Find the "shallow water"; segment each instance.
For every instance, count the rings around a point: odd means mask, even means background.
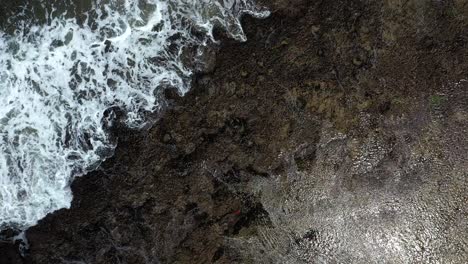
[[[106,129],[114,119],[111,108],[123,109],[127,126],[138,128],[145,123],[145,112],[157,110],[161,104],[160,92],[166,87],[175,87],[181,95],[188,91],[193,65],[184,62],[184,57],[201,58],[204,47],[215,42],[211,32],[215,26],[223,28],[234,38],[240,41],[246,40],[238,19],[246,13],[258,16],[267,16],[268,12],[260,10],[247,0],[204,0],[195,2],[188,0],[169,1],[150,0],[42,1],[35,0],[22,7],[5,7],[9,20],[2,19],[0,37],[0,227],[28,228],[49,213],[70,206],[72,196],[69,186],[74,176],[81,175],[97,167],[102,160],[110,155],[114,147]]]
[[[269,179],[259,179],[252,187],[262,198],[262,203],[268,215],[268,221],[259,224],[258,236],[248,241],[242,240],[231,242],[242,251],[257,256],[260,249],[267,253],[255,259],[255,263],[449,263],[466,263],[468,239],[467,232],[468,221],[466,207],[468,184],[466,176],[467,160],[462,154],[467,144],[458,140],[456,131],[457,125],[445,129],[444,147],[440,148],[445,160],[436,160],[431,152],[420,152],[421,145],[406,144],[404,139],[398,139],[398,143],[391,147],[381,136],[371,134],[363,139],[357,139],[328,128],[323,129],[312,166],[308,170],[300,171],[293,158],[284,158],[289,170],[285,175],[274,176]],[[393,127],[397,134],[407,130],[412,124]],[[459,143],[460,149],[456,151],[450,147]],[[432,131],[425,136],[433,136]],[[397,154],[392,157],[389,153]]]

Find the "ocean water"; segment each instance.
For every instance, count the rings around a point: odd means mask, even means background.
[[[2,23],[0,34],[0,229],[7,227],[25,229],[33,225],[47,214],[61,208],[69,208],[72,198],[70,185],[73,178],[96,168],[102,160],[109,156],[115,146],[109,137],[107,129],[112,124],[113,116],[111,109],[120,108],[125,114],[125,121],[128,126],[138,128],[145,124],[144,114],[158,109],[162,100],[159,96],[165,87],[175,87],[182,95],[189,90],[193,67],[186,58],[200,59],[205,46],[215,43],[212,33],[214,27],[219,27],[227,31],[231,37],[241,41],[246,40],[239,19],[244,13],[264,18],[269,13],[249,0],[101,0],[65,1],[31,0]]]

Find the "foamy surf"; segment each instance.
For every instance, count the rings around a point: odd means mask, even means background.
[[[61,208],[69,208],[72,198],[70,183],[73,178],[95,168],[111,151],[114,147],[105,128],[112,120],[106,113],[109,108],[118,107],[126,114],[126,124],[131,127],[138,127],[145,123],[144,113],[158,109],[161,101],[158,95],[163,87],[175,87],[182,94],[188,91],[193,66],[185,64],[183,57],[199,55],[203,47],[213,42],[212,30],[216,26],[224,28],[235,39],[246,40],[239,21],[241,15],[247,13],[260,17],[268,16],[268,12],[261,10],[248,0],[166,0],[96,0],[92,11],[84,14],[84,22],[45,7],[45,23],[27,22],[10,18],[16,27],[14,34],[0,33],[0,229],[8,226],[23,229],[33,225],[47,214]]]

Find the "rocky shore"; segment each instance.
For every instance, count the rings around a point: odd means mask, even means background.
[[[182,98],[169,90],[165,93],[169,106],[152,128],[142,131],[130,130],[118,125],[114,132],[119,143],[114,156],[103,163],[99,170],[76,179],[72,186],[74,197],[71,209],[63,209],[49,215],[26,232],[31,247],[26,258],[21,258],[12,245],[0,243],[0,263],[302,263],[464,263],[468,257],[468,138],[468,12],[468,5],[463,1],[425,1],[274,0],[263,3],[273,11],[269,18],[260,21],[246,16],[243,23],[249,41],[241,43],[225,39],[217,50],[210,51],[211,61],[194,80],[192,91]]]

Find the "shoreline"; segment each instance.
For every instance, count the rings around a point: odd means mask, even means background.
[[[466,159],[468,143],[463,132],[468,126],[467,110],[468,84],[462,81],[468,61],[468,52],[465,47],[468,21],[453,14],[449,6],[410,0],[405,7],[392,3],[366,3],[341,0],[315,2],[277,0],[269,3],[273,15],[261,21],[245,16],[243,23],[248,42],[223,41],[210,71],[195,78],[192,90],[182,98],[167,90],[166,95],[172,106],[150,130],[144,132],[116,127],[119,143],[114,155],[103,163],[99,170],[78,178],[72,184],[74,199],[70,210],[63,209],[49,215],[26,232],[31,245],[29,263],[247,263],[324,262],[375,263],[380,259],[393,263],[423,262],[435,259],[444,262],[461,263],[468,255],[461,246],[466,242],[465,218],[468,181],[463,174],[468,167]],[[420,15],[421,11],[427,20],[414,22]]]

